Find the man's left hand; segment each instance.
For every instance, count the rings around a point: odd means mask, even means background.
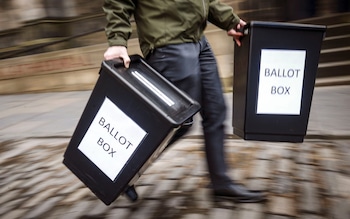
[[[238,30],[242,29],[246,24],[246,22],[242,20],[240,20],[239,24],[237,24],[236,28],[232,28],[231,30],[227,31],[227,33],[228,35],[233,37],[235,42],[236,42],[238,46],[241,46],[241,38],[243,35],[243,33]]]

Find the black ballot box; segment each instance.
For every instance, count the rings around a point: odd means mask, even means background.
[[[125,69],[121,60],[102,61],[99,77],[80,119],[65,152],[63,163],[101,200],[107,205],[111,203],[139,178],[145,169],[158,157],[174,134],[186,120],[190,119],[200,108],[199,104],[169,82],[153,69],[138,55],[132,55],[130,67]]]
[[[306,134],[315,82],[321,46],[325,33],[326,27],[321,25],[297,24],[293,23],[252,21],[243,28],[242,47],[236,46],[234,52],[233,105],[233,133],[247,140],[258,140],[292,142],[302,142]]]

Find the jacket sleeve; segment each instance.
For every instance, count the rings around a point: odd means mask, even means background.
[[[105,31],[106,35],[109,46],[123,46],[127,47],[127,41],[130,37],[132,30],[130,19],[135,9],[135,5],[133,0],[105,0],[104,2],[103,9],[105,13],[107,21],[107,26],[106,24]]]
[[[228,5],[222,3],[218,0],[210,0],[209,3],[208,21],[212,23],[220,28],[225,30],[227,31],[231,29],[236,27],[240,20],[240,18],[233,11],[232,7]]]

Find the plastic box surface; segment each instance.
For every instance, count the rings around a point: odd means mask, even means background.
[[[322,42],[326,28],[325,26],[300,24],[271,22],[262,22],[254,21],[245,26],[241,47],[235,47],[234,56],[233,114],[233,130],[235,134],[245,139],[250,140],[284,141],[291,142],[302,142],[306,133],[315,81],[318,65],[319,56]]]
[[[154,70],[137,54],[131,57],[132,62],[128,69],[124,68],[123,63],[117,60],[105,61],[101,64],[100,75],[79,121],[64,155],[63,163],[100,199],[107,205],[112,202],[131,185],[132,185],[152,161],[160,154],[175,132],[185,121],[193,116],[200,108],[199,104],[193,100],[166,80]]]

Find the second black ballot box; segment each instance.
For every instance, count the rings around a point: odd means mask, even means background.
[[[241,47],[235,47],[234,55],[233,120],[234,133],[247,140],[285,141],[290,142],[302,142],[306,133],[318,64],[322,42],[327,28],[321,25],[300,24],[276,22],[252,21],[245,26]]]
[[[156,159],[166,146],[176,131],[184,122],[192,117],[200,108],[199,104],[169,82],[153,69],[138,55],[132,55],[130,68],[124,68],[122,61],[118,60],[103,61],[100,71],[100,75],[79,121],[64,155],[63,163],[101,200],[107,205],[111,203],[128,189],[140,176],[147,167]]]

